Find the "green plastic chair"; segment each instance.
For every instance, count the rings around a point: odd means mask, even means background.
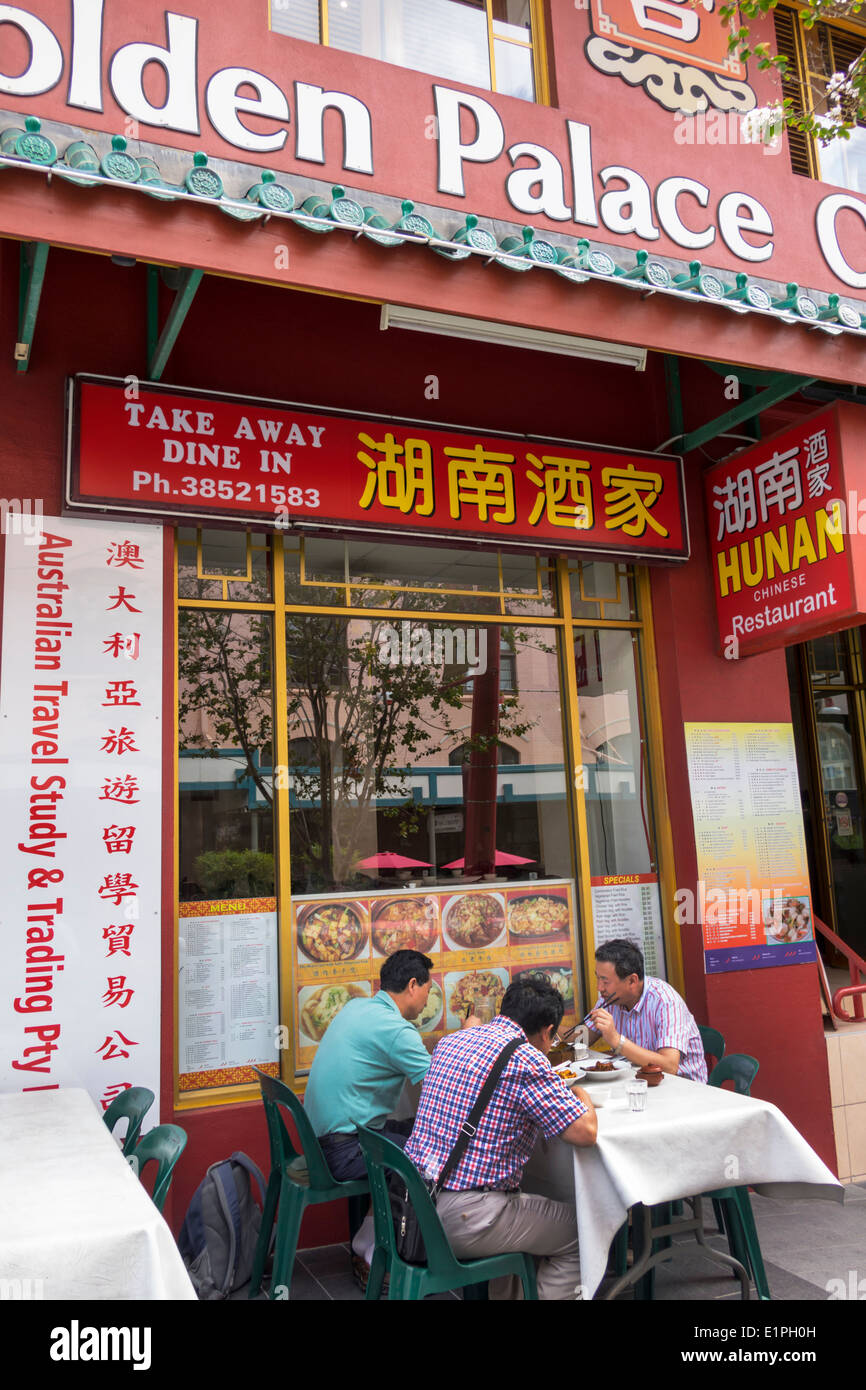
[[[705,1057],[712,1057],[717,1064],[725,1056],[725,1040],[721,1032],[711,1027],[698,1024],[698,1028],[701,1038]]]
[[[290,1088],[277,1079],[255,1068],[260,1081],[270,1147],[271,1169],[267,1186],[262,1220],[253,1263],[249,1295],[252,1300],[259,1294],[276,1216],[277,1221],[270,1298],[274,1298],[276,1289],[290,1287],[303,1212],[309,1206],[369,1194],[369,1185],[365,1179],[339,1182],[333,1177],[311,1123],[299,1099]],[[280,1112],[281,1106],[288,1110],[299,1135],[301,1154],[295,1149]],[[302,1169],[301,1158],[307,1167]]]
[[[731,1054],[719,1060],[708,1076],[708,1084],[719,1088],[727,1081],[732,1081],[736,1092],[741,1095],[750,1095],[750,1088],[759,1068],[759,1063],[755,1058],[745,1054]]]
[[[729,1187],[702,1194],[712,1200],[719,1231],[726,1236],[731,1254],[750,1271],[760,1300],[771,1300],[747,1187]],[[751,1085],[759,1069],[759,1061],[746,1054],[731,1054],[718,1061],[709,1076],[709,1084],[720,1088],[726,1080],[733,1082],[735,1092],[742,1095],[751,1095]]]
[[[157,1162],[157,1172],[151,1197],[158,1210],[162,1212],[177,1161],[187,1144],[187,1133],[180,1127],[173,1124],[163,1124],[155,1127],[143,1137],[130,1157],[140,1179],[145,1165],[152,1160]]]
[[[132,1087],[125,1090],[113,1100],[104,1113],[103,1119],[110,1133],[122,1118],[127,1118],[128,1124],[122,1147],[123,1155],[127,1156],[135,1150],[143,1120],[155,1099],[154,1093],[146,1087]]]
[[[376,1131],[361,1127],[359,1139],[367,1166],[373,1205],[376,1243],[366,1293],[366,1300],[379,1299],[386,1272],[390,1275],[389,1300],[420,1300],[432,1294],[479,1284],[504,1275],[517,1275],[521,1280],[526,1300],[538,1300],[535,1269],[531,1255],[515,1253],[469,1260],[459,1260],[454,1256],[429,1193],[417,1169],[401,1148]],[[420,1226],[429,1262],[425,1266],[408,1265],[397,1253],[391,1213],[386,1168],[395,1171],[406,1184]]]

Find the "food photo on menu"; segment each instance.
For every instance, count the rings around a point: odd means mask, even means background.
[[[517,943],[566,937],[570,932],[571,920],[568,899],[563,891],[541,889],[528,893],[508,893],[508,929],[511,940]]]
[[[506,918],[504,897],[500,893],[481,891],[454,895],[445,904],[443,915],[443,934],[446,948],[453,951],[494,947],[506,943]]]
[[[303,903],[297,910],[297,937],[301,963],[305,960],[317,964],[334,964],[368,958],[370,954],[368,913],[364,905],[358,901],[324,902]]]
[[[321,1041],[337,1014],[351,999],[372,997],[371,983],[367,979],[344,982],[333,981],[320,985],[304,985],[298,992],[298,1012],[301,1046],[316,1046]]]
[[[439,950],[439,903],[436,896],[406,897],[401,895],[393,898],[373,901],[371,914],[373,955],[386,957],[401,949],[415,949],[426,955]]]

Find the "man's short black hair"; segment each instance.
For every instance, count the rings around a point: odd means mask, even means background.
[[[540,972],[529,972],[521,975],[508,986],[501,1004],[501,1015],[509,1018],[520,1025],[529,1038],[550,1025],[557,1030],[564,1014],[564,1000],[547,975]]]
[[[644,978],[644,961],[641,951],[630,941],[623,939],[614,939],[605,943],[596,950],[595,959],[599,962],[613,964],[618,978],[623,979],[635,973],[642,982]]]
[[[402,949],[397,951],[383,961],[380,972],[380,984],[382,989],[394,994],[400,994],[407,988],[411,980],[415,979],[420,986],[426,984],[433,966],[433,960],[416,950]]]

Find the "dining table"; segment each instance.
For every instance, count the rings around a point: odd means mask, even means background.
[[[643,1219],[654,1207],[722,1189],[743,1187],[775,1199],[813,1198],[843,1201],[844,1188],[780,1109],[768,1101],[665,1073],[662,1083],[647,1090],[645,1110],[631,1112],[625,1085],[637,1069],[631,1067],[614,1081],[594,1079],[584,1087],[598,1107],[598,1138],[594,1146],[578,1148],[559,1139],[538,1141],[524,1173],[521,1188],[574,1204],[576,1210],[583,1298],[594,1299],[604,1279],[612,1240],[630,1215]],[[633,1279],[630,1274],[603,1296],[614,1295]],[[681,1226],[694,1230],[701,1217],[698,1203],[696,1220]],[[675,1258],[675,1247],[666,1249],[663,1258]]]
[[[105,1125],[96,1104],[84,1089],[64,1087],[42,1091],[0,1094],[0,1291],[3,1297],[54,1300],[196,1300],[196,1294],[168,1225]]]

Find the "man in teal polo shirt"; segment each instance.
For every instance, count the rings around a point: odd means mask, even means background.
[[[356,1131],[363,1124],[382,1131],[391,1141],[405,1147],[412,1121],[390,1121],[388,1117],[397,1105],[405,1082],[420,1084],[430,1065],[430,1057],[412,1021],[424,1011],[431,986],[432,959],[415,950],[399,950],[384,960],[380,972],[380,991],[371,999],[353,999],[334,1018],[317,1049],[305,1094],[305,1107],[335,1180],[346,1181],[366,1177],[366,1170]],[[351,1262],[358,1282],[365,1288],[374,1241],[371,1214],[361,1223],[363,1208],[358,1199],[349,1199],[350,1231],[355,1251]]]
[[[339,1181],[363,1178],[366,1170],[357,1137],[358,1126],[365,1125],[378,1129],[402,1146],[407,1140],[406,1126],[387,1122],[398,1101],[405,1081],[418,1085],[430,1066],[430,1057],[412,1021],[424,1011],[430,991],[432,960],[416,950],[399,950],[384,960],[380,972],[380,990],[372,1000],[358,999],[349,1001],[332,1021],[316,1052],[305,1095],[305,1107],[334,1177]]]

